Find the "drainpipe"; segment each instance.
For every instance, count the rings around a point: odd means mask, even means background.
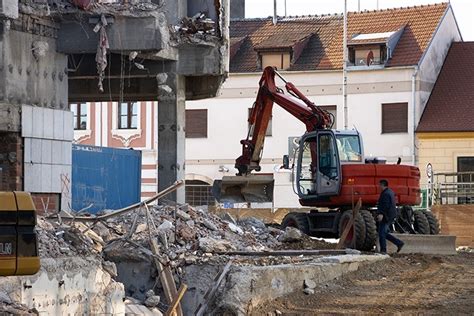
[[[413,143],[412,154],[412,163],[415,167],[416,163],[416,136],[415,131],[417,123],[416,120],[416,80],[418,73],[418,66],[415,66],[414,71],[412,75],[412,102],[413,114],[412,112],[413,118],[413,128],[412,133],[413,131],[412,139]]]
[[[347,94],[347,0],[344,0],[344,8],[343,31],[343,84],[342,88],[343,98],[343,115],[344,129],[347,130],[348,128],[348,117]]]

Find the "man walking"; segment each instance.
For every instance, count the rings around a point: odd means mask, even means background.
[[[393,191],[388,187],[388,181],[383,179],[379,181],[381,192],[378,202],[377,216],[378,228],[378,232],[380,247],[380,252],[385,254],[387,250],[386,240],[388,240],[397,246],[397,254],[403,248],[404,242],[389,233],[389,229],[396,217],[396,210],[395,195]]]

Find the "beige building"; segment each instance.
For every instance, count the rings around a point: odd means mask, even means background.
[[[442,173],[474,172],[474,56],[474,42],[458,42],[452,44],[444,64],[422,116],[417,131],[419,158],[419,166],[423,175],[428,164],[431,164],[435,177],[432,181],[439,182],[456,182],[469,183],[474,182],[469,174],[445,176],[435,175]],[[427,177],[423,177],[423,183],[427,184]]]

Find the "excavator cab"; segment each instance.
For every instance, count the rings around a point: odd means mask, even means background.
[[[305,134],[301,139],[296,164],[296,188],[300,199],[311,199],[329,196],[338,195],[341,187],[341,166],[336,136],[332,130],[323,130]]]

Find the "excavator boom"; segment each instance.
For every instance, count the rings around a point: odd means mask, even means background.
[[[242,155],[236,159],[235,168],[239,171],[236,177],[225,177],[221,180],[215,181],[213,187],[213,193],[217,200],[223,202],[272,202],[274,182],[272,175],[263,175],[251,174],[252,171],[261,171],[261,160],[263,152],[266,131],[271,117],[274,102],[280,106],[304,124],[308,132],[323,129],[330,129],[333,124],[333,118],[331,114],[317,106],[303,95],[292,83],[288,82],[272,67],[266,67],[259,82],[259,88],[256,100],[253,106],[248,120],[249,128],[246,139],[241,140],[242,148]],[[284,83],[287,94],[275,84],[275,76],[279,77]]]

